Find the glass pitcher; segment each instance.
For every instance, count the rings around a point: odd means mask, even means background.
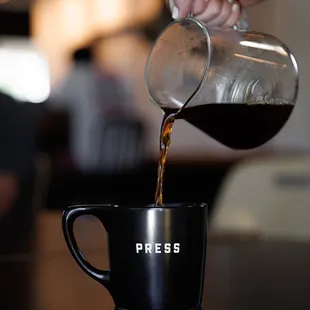
[[[280,131],[290,116],[297,99],[298,89],[298,68],[296,60],[288,48],[278,39],[270,35],[246,30],[235,29],[207,29],[204,24],[193,18],[189,17],[174,21],[165,28],[156,41],[150,52],[145,69],[145,79],[150,99],[166,113],[176,113],[176,118],[184,119],[203,131],[219,142],[233,149],[249,149],[257,147],[265,143]]]

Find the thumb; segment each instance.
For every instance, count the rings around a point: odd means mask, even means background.
[[[194,1],[190,0],[170,0],[169,3],[170,3],[170,7],[172,12],[172,16],[174,19],[179,18],[183,18],[189,15],[189,14],[191,10],[192,2]]]

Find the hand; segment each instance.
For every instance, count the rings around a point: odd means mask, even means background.
[[[183,18],[191,14],[197,19],[203,22],[208,26],[228,28],[229,27],[233,27],[239,19],[241,12],[241,8],[240,1],[228,0],[169,0],[169,3],[173,18]]]

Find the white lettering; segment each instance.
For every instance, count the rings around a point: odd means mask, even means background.
[[[179,253],[180,251],[180,244],[179,243],[175,243],[174,246],[174,253]]]
[[[168,254],[171,253],[171,244],[169,243],[165,243],[164,246],[164,252]]]
[[[137,243],[136,246],[136,253],[139,253],[143,248],[143,244],[141,243]]]
[[[159,243],[155,243],[155,253],[161,253],[161,244]]]
[[[152,253],[152,244],[148,243],[146,243],[145,246],[145,253]]]
[[[143,252],[146,254],[158,254],[165,253],[165,254],[176,253],[174,254],[180,253],[180,243],[144,243],[146,244],[140,243],[136,243],[136,253],[140,253]]]

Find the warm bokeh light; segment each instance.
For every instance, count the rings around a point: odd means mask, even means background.
[[[51,76],[51,81],[54,85],[63,76],[68,69],[69,65],[67,60],[68,54],[71,50],[85,43],[94,36],[100,34],[108,34],[144,24],[156,18],[164,4],[162,0],[102,0],[40,0],[36,0],[32,6],[31,10],[32,20],[32,35],[35,41],[41,49],[48,57],[49,61]]]

